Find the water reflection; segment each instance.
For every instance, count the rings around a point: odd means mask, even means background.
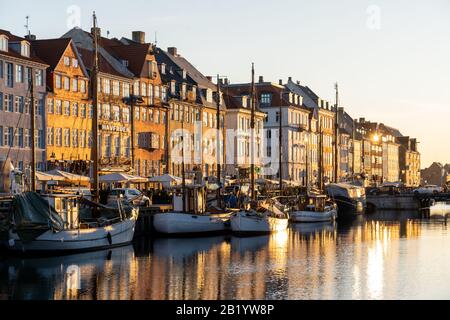
[[[362,299],[449,298],[450,277],[445,269],[450,261],[450,253],[446,245],[450,239],[446,225],[419,220],[416,213],[385,212],[359,217],[352,221],[343,223],[293,224],[288,230],[273,235],[244,238],[229,236],[181,239],[140,239],[131,246],[108,251],[45,259],[26,259],[10,258],[0,261],[0,298],[27,299],[262,299]]]

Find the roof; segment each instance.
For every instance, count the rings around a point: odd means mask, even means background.
[[[100,53],[99,55],[99,72],[109,74],[120,77],[126,77],[121,73],[116,70]],[[93,64],[94,55],[93,51],[81,48],[78,48],[79,53],[82,60],[88,70],[92,70]]]
[[[104,47],[108,52],[117,57],[124,60],[128,60],[128,68],[135,76],[140,77],[142,74],[144,66],[146,61],[147,55],[151,48],[151,44],[147,43],[145,44],[135,43],[131,43],[127,45],[120,43],[109,43]]]
[[[181,69],[184,69],[192,80],[196,83],[199,88],[208,88],[214,91],[216,90],[216,85],[205,76],[197,69],[187,60],[185,58],[178,54],[175,56],[162,50],[160,50],[164,52],[168,59],[169,59]]]
[[[133,78],[134,76],[132,72],[128,69],[115,57],[105,48],[119,44],[118,40],[113,40],[101,37],[99,40],[98,53],[99,51],[99,68],[100,72],[107,73],[116,76],[128,78]],[[60,38],[71,38],[77,47],[85,65],[88,69],[92,69],[93,55],[93,39],[91,34],[79,28],[73,28]]]
[[[10,48],[9,47],[7,52],[3,51],[0,51],[0,55],[3,55],[32,62],[41,64],[45,65],[47,64],[38,57],[36,55],[33,49],[33,45],[31,48],[30,57],[25,57],[23,56],[19,53]],[[25,41],[30,42],[32,42],[26,39],[12,34],[8,31],[6,30],[0,29],[0,35],[4,35],[8,37],[10,43]]]
[[[49,65],[51,69],[55,69],[55,68],[61,59],[65,51],[71,42],[71,39],[62,39],[56,38],[58,39],[40,40],[36,40],[32,42],[33,49],[38,56]]]

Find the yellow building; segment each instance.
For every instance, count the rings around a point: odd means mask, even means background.
[[[43,61],[47,62],[50,66],[47,70],[47,83],[48,91],[46,113],[46,146],[47,168],[51,169],[56,167],[78,173],[88,173],[91,154],[89,138],[91,134],[92,120],[92,106],[89,100],[89,76],[71,39],[52,39],[34,41],[33,46],[36,53]]]

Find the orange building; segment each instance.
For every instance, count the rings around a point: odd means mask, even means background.
[[[145,42],[145,33],[140,31],[136,31],[132,33],[132,39],[123,38],[119,40],[114,38],[110,40],[102,38],[102,46],[114,57],[118,60],[132,72],[134,76],[132,87],[132,94],[129,102],[133,110],[132,128],[134,135],[134,142],[132,158],[135,174],[145,177],[151,177],[163,174],[163,167],[165,156],[166,116],[167,108],[163,105],[167,99],[166,88],[162,83],[154,53],[156,48],[153,44]]]
[[[33,40],[33,47],[37,56],[51,66],[47,70],[47,85],[48,91],[46,113],[47,169],[58,168],[67,169],[73,172],[87,174],[89,170],[89,164],[91,156],[91,151],[89,139],[92,125],[92,106],[89,100],[89,76],[81,60],[75,45],[70,39]]]

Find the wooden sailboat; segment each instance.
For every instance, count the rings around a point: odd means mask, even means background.
[[[131,206],[124,206],[119,198],[117,208],[111,208],[98,204],[98,140],[97,80],[99,67],[98,62],[98,35],[94,32],[93,39],[95,53],[93,67],[91,74],[91,84],[94,109],[93,122],[93,146],[92,150],[93,170],[93,201],[89,201],[78,195],[68,195],[58,194],[40,195],[35,192],[35,154],[34,138],[32,141],[31,192],[26,193],[15,196],[6,246],[9,251],[32,252],[52,252],[60,254],[79,251],[88,251],[114,247],[129,244],[133,239],[136,221],[138,216],[138,209]],[[31,127],[34,128],[34,108],[33,85],[34,77],[31,77],[30,83],[31,89]],[[96,17],[94,12],[93,17],[94,30],[96,30]]]
[[[254,158],[254,139],[255,117],[255,93],[254,70],[254,66],[252,63],[252,76],[251,99],[251,129],[252,133],[251,144],[251,176],[251,205],[249,210],[243,210],[233,214],[230,219],[232,232],[237,235],[246,235],[263,234],[285,230],[288,225],[288,215],[285,211],[284,207],[276,200],[265,200],[261,202],[257,201],[256,196],[254,170],[255,159]]]

